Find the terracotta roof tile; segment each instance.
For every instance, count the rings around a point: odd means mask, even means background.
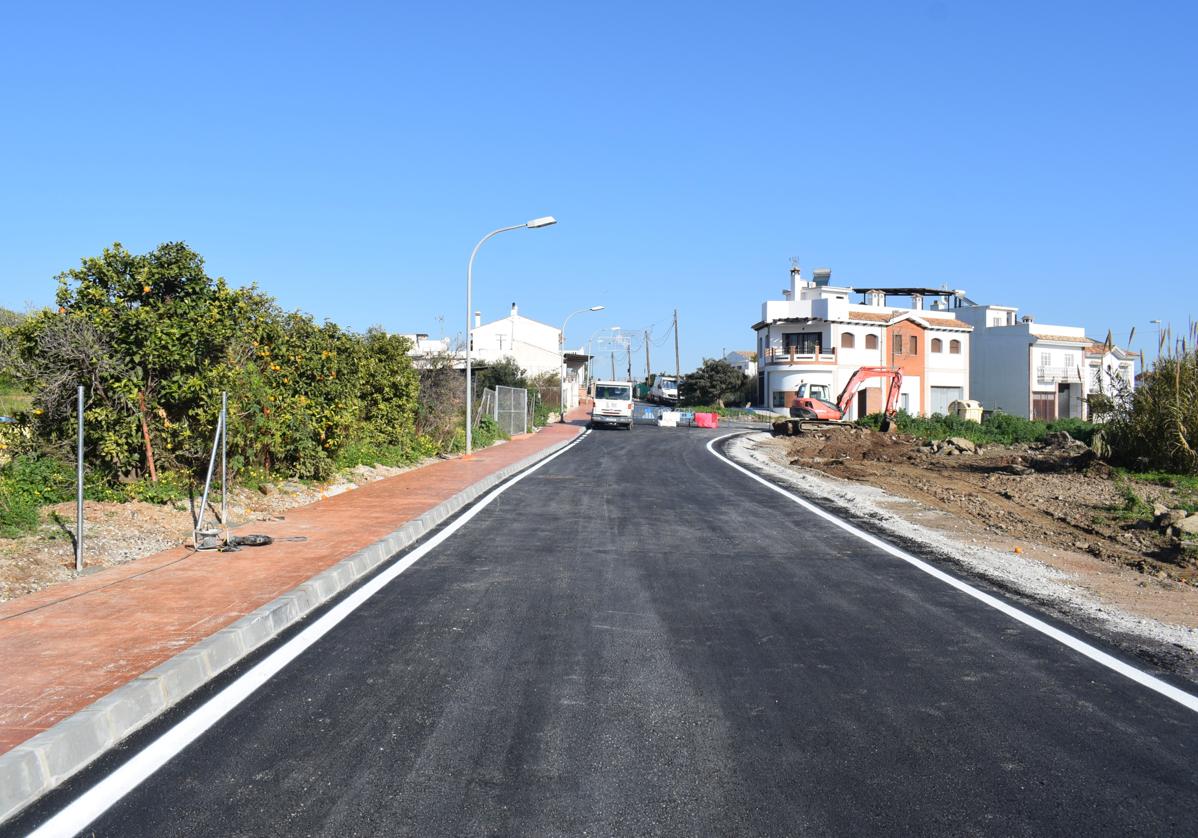
[[[960,320],[947,318],[929,317],[917,312],[906,312],[898,313],[893,311],[884,313],[862,312],[849,312],[848,319],[852,321],[887,323],[893,322],[897,318],[905,316],[921,320],[932,326],[943,328],[954,328],[966,331],[972,331],[972,326]]]
[[[1085,337],[1053,335],[1049,334],[1039,334],[1033,333],[1032,335],[1035,339],[1040,340],[1059,342],[1066,342],[1082,344],[1090,344],[1090,339]]]
[[[925,317],[921,316],[919,317],[931,325],[936,326],[950,328],[957,328],[965,330],[972,330],[972,326],[960,320],[953,318],[943,318]]]

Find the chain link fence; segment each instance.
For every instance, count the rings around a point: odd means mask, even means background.
[[[501,430],[509,436],[527,433],[529,425],[529,414],[528,393],[527,389],[501,386],[496,386],[496,407],[495,418]]]

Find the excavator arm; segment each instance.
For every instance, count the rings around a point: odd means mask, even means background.
[[[838,398],[837,405],[842,415],[847,414],[848,410],[857,391],[864,382],[873,378],[884,378],[889,380],[889,389],[886,402],[885,413],[887,417],[893,416],[896,411],[900,393],[902,378],[902,374],[899,370],[887,367],[862,367],[855,371]]]

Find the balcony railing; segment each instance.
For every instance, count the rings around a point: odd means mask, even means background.
[[[835,351],[818,353],[800,352],[793,348],[788,349],[768,348],[766,352],[766,362],[770,364],[834,363],[838,360]]]
[[[1081,378],[1079,372],[1076,368],[1064,367],[1039,366],[1037,369],[1037,382],[1041,384],[1066,383],[1081,383]]]

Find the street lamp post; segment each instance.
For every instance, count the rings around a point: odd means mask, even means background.
[[[565,374],[564,349],[564,336],[566,325],[575,314],[586,312],[595,312],[604,310],[605,306],[597,305],[588,308],[580,309],[570,313],[565,319],[559,337],[559,421],[564,422],[565,410]]]
[[[475,246],[468,262],[466,303],[467,314],[465,377],[466,409],[466,456],[472,454],[472,405],[473,401],[472,378],[472,269],[474,260],[481,246],[489,239],[501,233],[522,228],[537,229],[555,224],[556,220],[551,215],[528,221],[522,224],[500,228],[485,235]]]

